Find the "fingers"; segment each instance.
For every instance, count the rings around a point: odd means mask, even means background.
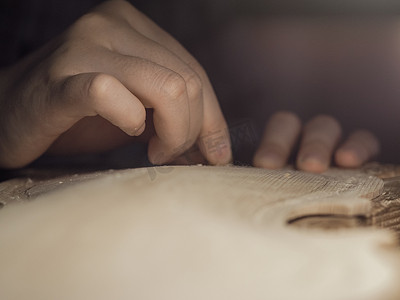
[[[182,105],[187,105],[189,116],[189,123],[184,127],[187,127],[188,133],[186,144],[190,147],[194,143],[200,132],[203,120],[203,84],[201,79],[195,70],[194,70],[176,54],[164,46],[145,37],[129,28],[124,35],[129,37],[117,46],[119,54],[124,54],[116,60],[126,60],[123,58],[138,57],[166,69],[159,74],[167,73],[171,77],[177,77],[167,81],[175,85],[171,87],[168,85],[163,88],[177,89],[177,93],[185,94],[186,100]],[[122,68],[114,69],[117,77],[119,72],[126,73]],[[123,36],[125,31],[120,28],[118,33]],[[120,78],[126,76],[126,74],[119,74]],[[117,66],[121,67],[121,64],[117,62]],[[127,66],[132,65],[128,63]]]
[[[187,150],[198,140],[200,145],[201,137],[216,132],[223,132],[223,138],[219,142],[219,151],[208,151],[208,147],[200,147],[207,160],[213,164],[227,163],[231,158],[229,136],[226,132],[227,126],[210,83],[204,71],[192,56],[174,39],[155,24],[125,1],[108,1],[96,8],[94,12],[81,19],[77,26],[72,28],[73,35],[79,38],[87,36],[99,47],[93,48],[101,58],[96,60],[96,64],[86,63],[86,68],[93,72],[99,72],[111,75],[124,85],[145,107],[154,109],[153,120],[156,135],[149,140],[148,155],[151,162],[157,164],[165,163]],[[97,32],[100,28],[105,28],[108,39],[101,38],[101,34],[93,36],[92,31]],[[71,69],[82,70],[79,65]]]
[[[210,84],[208,83],[209,88],[204,90],[204,106],[203,121],[199,139],[197,143],[201,152],[210,164],[217,165],[224,165],[232,162],[232,157],[230,137],[228,127],[225,120],[214,92]],[[208,78],[205,78],[206,82],[208,82]]]
[[[167,162],[174,158],[192,145],[198,136],[198,132],[191,130],[192,126],[192,119],[198,113],[202,119],[202,106],[198,107],[196,103],[190,104],[189,102],[196,100],[189,100],[188,91],[188,87],[191,83],[186,82],[184,78],[179,74],[170,69],[141,58],[124,56],[113,53],[108,53],[104,59],[104,65],[101,67],[108,73],[114,76],[133,94],[142,102],[145,107],[153,109],[153,121],[156,134],[150,139],[148,151],[149,158],[152,163],[159,164]],[[190,111],[193,106],[197,107],[197,112]]]
[[[183,46],[144,15],[126,2],[122,1],[117,1],[110,10],[110,3],[103,5],[100,9],[108,11],[117,16],[123,16],[126,21],[130,24],[131,30],[140,34],[140,35],[129,33],[130,39],[117,39],[116,42],[121,41],[116,47],[120,52],[130,56],[135,55],[145,58],[169,69],[180,75],[185,80],[188,99],[189,119],[188,130],[189,132],[186,141],[177,147],[177,154],[181,153],[188,149],[199,136],[198,145],[208,162],[212,164],[225,164],[231,161],[232,158],[229,135],[227,129],[227,125],[210,82],[205,72],[197,61],[185,50]],[[219,135],[218,141],[214,140],[219,151],[215,151],[215,147],[208,147],[203,139],[215,134]],[[158,145],[151,148],[154,152],[148,154],[153,158],[153,162],[161,163],[166,161],[154,161],[154,156],[157,151],[159,157],[161,154],[162,145],[155,142],[153,143]],[[146,47],[138,48],[138,44]]]
[[[261,143],[254,157],[253,162],[254,166],[259,167],[273,169],[277,169],[282,167],[286,164],[291,151],[300,133],[301,127],[301,121],[294,113],[282,111],[277,113],[272,116],[267,125],[262,138]]]
[[[184,153],[172,161],[171,164],[180,165],[187,165],[202,164],[206,164],[207,162],[202,154],[196,145],[192,147]]]
[[[373,134],[368,131],[364,130],[359,130],[354,132],[336,152],[335,155],[335,161],[337,165],[344,167],[358,167],[379,153],[380,149],[379,141]]]
[[[341,134],[341,129],[340,125],[334,118],[324,115],[320,115],[309,121],[304,127],[300,148],[297,157],[297,167],[301,170],[318,173],[325,171],[330,166],[332,156],[340,138]],[[274,169],[283,167],[286,163],[300,132],[301,124],[297,116],[289,112],[279,112],[272,116],[267,125],[259,147],[254,157],[253,162],[254,166],[258,167]],[[358,167],[379,153],[380,147],[379,142],[373,134],[365,130],[358,130],[352,134],[340,148],[335,151],[335,161],[338,166],[343,167]]]
[[[143,14],[141,18],[131,19],[131,25],[145,36],[161,44],[175,54],[192,70],[198,75],[201,81],[202,85],[203,117],[201,121],[201,128],[198,143],[199,148],[209,163],[214,164],[225,164],[232,161],[231,144],[226,122],[220,108],[217,98],[210,82],[206,74],[198,62],[174,39],[170,35],[166,33],[154,23],[145,16]],[[191,110],[192,123],[195,123],[193,116],[199,115],[196,110]]]
[[[303,131],[303,135],[297,160],[297,167],[301,170],[318,173],[325,171],[330,165],[333,152],[341,136],[341,128],[339,123],[332,117],[324,115],[321,115],[314,118],[306,124]]]
[[[135,95],[134,95],[118,80],[114,77],[103,73],[84,73],[69,77],[62,82],[59,88],[54,92],[59,94],[52,97],[64,98],[62,102],[68,107],[63,110],[63,115],[59,117],[58,124],[64,124],[68,128],[77,121],[86,116],[90,116],[99,115],[121,129],[130,136],[135,136],[139,135],[144,131],[146,115],[144,106]],[[68,113],[64,113],[66,109]]]

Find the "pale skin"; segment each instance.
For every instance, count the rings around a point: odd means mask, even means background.
[[[166,163],[192,146],[200,136],[217,131],[225,132],[227,126],[212,87],[202,67],[179,43],[140,12],[125,1],[110,1],[104,3],[72,25],[64,34],[15,66],[3,72],[1,91],[0,167],[7,168],[21,167],[31,162],[47,151],[57,154],[103,151],[132,141],[132,137],[139,136],[145,131],[146,108],[151,108],[155,111],[152,117],[155,133],[150,137],[148,154],[151,162],[158,164]],[[228,135],[220,142],[228,145],[223,152],[209,153],[203,148],[203,154],[210,164],[225,164],[231,161],[230,143]]]
[[[0,168],[17,168],[25,166],[47,152],[53,154],[69,154],[105,151],[132,142],[145,140],[149,143],[148,156],[151,163],[162,164],[170,162],[197,143],[207,162],[214,165],[226,164],[232,161],[229,136],[225,134],[220,141],[220,151],[210,151],[202,145],[200,138],[214,132],[226,132],[227,125],[210,82],[203,68],[178,42],[144,15],[126,2],[118,0],[104,3],[72,25],[65,33],[15,65],[0,72]],[[340,135],[340,125],[333,118],[321,116],[305,124],[297,164],[300,169],[313,172],[322,172],[329,166],[333,153],[338,166],[357,167],[379,152],[379,144],[373,135],[364,131],[357,132],[335,151]],[[285,165],[290,152],[301,131],[301,123],[295,115],[288,112],[279,112],[271,118],[266,129],[262,142],[254,158],[254,165],[258,167],[279,168]],[[153,129],[144,134],[147,125]]]
[[[378,139],[370,132],[366,130],[355,130],[344,142],[340,144],[342,132],[340,124],[333,118],[327,115],[319,115],[313,118],[303,126],[300,120],[294,113],[283,111],[273,115],[267,124],[261,143],[254,157],[253,164],[258,167],[276,169],[281,168],[286,164],[290,154],[298,138],[301,136],[299,151],[297,155],[296,163],[297,169],[316,173],[320,173],[326,170],[330,165],[332,161],[332,156],[337,167],[354,168],[359,167],[379,153],[380,147]]]

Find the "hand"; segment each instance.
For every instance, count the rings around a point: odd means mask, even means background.
[[[134,140],[145,131],[146,108],[153,109],[152,120],[156,134],[150,137],[148,155],[152,163],[166,163],[191,147],[199,137],[215,131],[226,132],[227,126],[208,78],[201,66],[180,44],[141,13],[125,1],[107,1],[77,21],[62,35],[14,66],[0,73],[0,167],[7,168],[21,167],[31,162],[48,150],[54,154],[66,154],[107,150]],[[225,135],[221,141],[224,151],[216,153],[201,147],[204,157],[212,164],[225,164],[231,160],[229,135]]]
[[[304,125],[300,145],[299,151],[297,155],[296,165],[298,169],[316,173],[320,173],[326,170],[330,166],[333,155],[336,164],[341,167],[345,167],[352,168],[360,166],[379,153],[379,143],[376,137],[366,130],[358,130],[351,134],[346,141],[337,148],[341,135],[341,129],[340,125],[336,120],[329,116],[323,115],[319,115],[308,122]],[[301,122],[297,116],[289,112],[278,112],[272,116],[267,125],[260,145],[254,157],[253,162],[256,167],[275,169],[283,167],[287,162],[289,156],[301,132]]]

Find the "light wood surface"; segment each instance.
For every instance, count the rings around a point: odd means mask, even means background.
[[[400,298],[400,256],[395,237],[389,230],[377,229],[369,225],[387,226],[394,218],[380,218],[382,211],[388,207],[395,211],[392,200],[378,201],[379,197],[387,196],[390,189],[397,191],[396,179],[380,179],[372,168],[361,171],[331,170],[321,176],[289,170],[273,171],[253,168],[196,166],[184,167],[176,166],[113,171],[59,177],[48,179],[23,178],[0,183],[0,201],[4,206],[0,211],[0,293],[7,299],[121,299],[319,299],[380,300]]]

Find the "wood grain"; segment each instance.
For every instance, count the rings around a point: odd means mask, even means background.
[[[4,206],[0,211],[0,290],[6,299],[121,299],[326,299],[372,300],[399,299],[400,257],[391,231],[373,229],[372,224],[388,227],[390,222],[379,219],[374,211],[376,200],[391,189],[397,191],[397,185],[367,172],[332,170],[320,176],[291,170],[273,171],[253,168],[192,166],[188,167],[160,167],[64,176],[48,179],[18,179],[0,184],[0,198]]]

